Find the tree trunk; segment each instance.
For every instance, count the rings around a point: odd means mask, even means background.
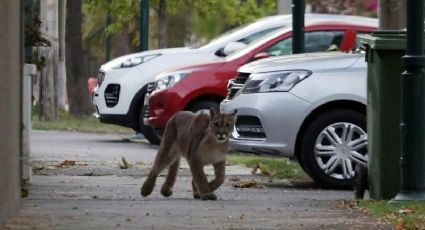
[[[41,72],[40,87],[40,120],[45,121],[51,121],[57,119],[57,109],[55,101],[55,68],[56,64],[54,55],[55,51],[53,47],[39,47],[40,55],[46,59],[46,66],[42,68]]]
[[[59,0],[58,2],[59,6],[58,19],[58,28],[59,32],[58,37],[59,47],[58,52],[59,50],[58,72],[57,80],[58,82],[58,94],[58,104],[59,108],[66,108],[66,77],[65,54],[65,28],[66,6],[66,0]]]
[[[129,33],[129,29],[128,24],[126,25],[124,25],[120,33],[117,34],[114,39],[113,44],[114,49],[113,52],[113,57],[117,57],[122,56],[127,54],[132,53],[131,43],[131,39]]]
[[[183,7],[180,11],[175,14],[169,16],[169,21],[168,21],[166,34],[167,34],[167,47],[180,47],[185,46],[185,43],[187,39],[187,35],[191,33],[191,31],[188,31],[189,23],[190,23],[188,18],[187,15],[190,15],[191,12],[190,9],[184,8]]]
[[[392,29],[395,30],[405,28],[406,24],[405,25],[406,7],[406,1],[408,0],[380,0],[379,3],[378,13],[379,23],[379,29],[384,30]]]
[[[166,0],[160,0],[158,10],[158,48],[166,48],[167,46],[167,40],[166,35],[168,23],[168,16],[166,11],[167,7],[166,4]]]
[[[42,35],[48,39],[51,43],[51,47],[42,47],[39,49],[41,52],[41,56],[45,58],[46,64],[41,71],[41,80],[43,88],[41,88],[41,93],[40,98],[44,99],[40,102],[42,114],[41,112],[40,115],[41,120],[47,120],[49,121],[57,119],[58,101],[58,64],[59,60],[58,27],[57,20],[58,22],[58,4],[56,0],[42,0],[40,3],[40,15],[42,23],[40,30]]]
[[[65,36],[66,46],[66,66],[68,101],[70,115],[77,116],[88,115],[93,112],[93,107],[91,103],[90,95],[88,89],[88,77],[83,62],[85,59],[83,50],[81,26],[82,24],[82,0],[71,0],[67,1],[66,24],[66,32]]]

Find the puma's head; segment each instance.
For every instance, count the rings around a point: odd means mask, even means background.
[[[226,114],[222,113],[216,108],[211,106],[210,110],[211,120],[210,127],[210,131],[212,135],[216,138],[217,142],[222,143],[226,142],[229,138],[232,132],[233,132],[236,114],[238,110],[236,110],[230,114]]]

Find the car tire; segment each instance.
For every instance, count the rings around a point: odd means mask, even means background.
[[[208,110],[208,112],[211,107],[219,108],[219,103],[214,101],[200,101],[202,102],[198,102],[191,106],[189,110],[192,112],[196,113],[201,111]]]
[[[150,126],[144,125],[144,118],[145,108],[143,105],[141,109],[140,108],[138,123],[139,121],[139,127],[141,131],[144,136],[149,142],[150,143],[154,145],[159,145],[161,141],[163,131],[162,131],[159,129],[154,129],[154,128]]]
[[[143,133],[144,137],[148,140],[150,144],[156,145],[160,145],[162,138],[163,130],[161,129],[156,129],[150,126],[145,126],[144,129]]]
[[[352,181],[355,174],[354,169],[357,164],[367,165],[367,141],[366,118],[364,114],[353,110],[343,109],[339,109],[330,111],[321,115],[312,122],[308,127],[305,132],[301,142],[300,163],[306,170],[313,180],[317,182],[320,186],[330,188],[352,188]]]

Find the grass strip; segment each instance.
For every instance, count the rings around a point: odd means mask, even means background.
[[[281,179],[285,178],[286,179],[298,179],[305,180],[309,179],[308,175],[302,170],[298,163],[289,161],[288,159],[283,157],[261,156],[236,152],[232,152],[227,155],[227,161],[232,164],[236,164],[243,165],[250,168],[254,168],[258,163],[264,164],[275,173],[274,176]]]

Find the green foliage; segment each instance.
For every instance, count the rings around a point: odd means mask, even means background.
[[[189,26],[187,30],[193,32],[186,37],[195,37],[203,43],[230,29],[267,15],[275,14],[276,10],[276,0],[162,0],[150,0],[151,15],[151,32],[158,28],[152,26],[160,19],[154,17],[158,15],[160,2],[165,2],[165,10],[168,15],[170,20],[173,20],[174,15],[180,12],[187,12],[186,19]],[[103,60],[106,41],[107,36],[115,36],[127,25],[133,45],[137,47],[139,39],[139,31],[140,0],[122,0],[118,1],[110,0],[83,0],[83,10],[84,16],[83,35],[85,46],[94,52],[88,52],[96,55],[98,60]],[[112,23],[107,27],[106,20],[109,11],[112,18]],[[155,32],[152,32],[150,38],[157,38]],[[169,41],[171,44],[172,37]]]
[[[304,172],[297,163],[292,163],[286,158],[279,157],[259,156],[248,154],[235,153],[231,153],[226,157],[227,161],[233,164],[240,164],[251,168],[256,167],[257,163],[261,163],[265,165],[270,169],[276,173],[274,176],[281,178],[303,180],[310,180],[308,176]]]
[[[118,1],[106,0],[84,0],[83,5],[83,11],[85,16],[95,14],[97,19],[101,14],[105,20],[109,13],[113,19],[112,23],[107,27],[105,29],[105,33],[108,35],[116,35],[122,29],[123,25],[127,24],[133,20],[137,19],[140,13],[140,5],[139,1],[131,0],[122,0]],[[84,22],[88,21],[93,18],[86,18]],[[105,21],[101,22],[105,25]]]
[[[276,5],[276,0],[265,0],[258,4],[260,1],[254,0],[235,0],[231,1],[225,0],[214,0],[206,1],[198,0],[195,6],[197,8],[201,15],[219,15],[222,21],[226,22],[228,25],[233,26],[242,24],[246,23],[263,16],[273,14],[275,13]]]

